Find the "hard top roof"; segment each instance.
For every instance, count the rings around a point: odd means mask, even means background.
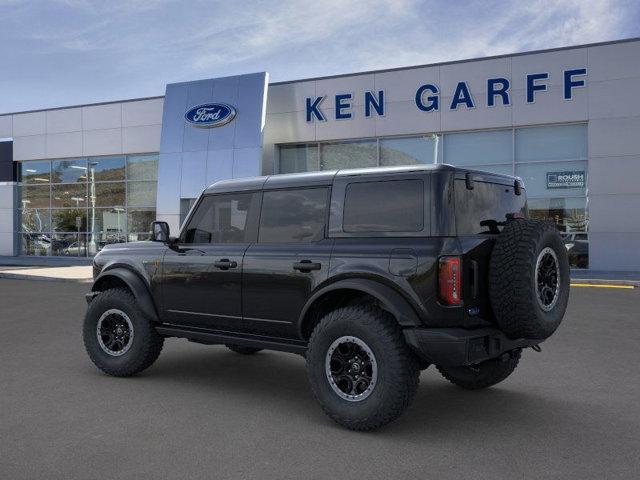
[[[297,187],[328,186],[332,184],[335,177],[372,176],[390,175],[417,172],[450,171],[465,174],[469,172],[474,173],[474,177],[480,181],[480,177],[501,183],[513,185],[516,177],[488,172],[445,164],[434,164],[424,165],[417,165],[347,169],[274,175],[224,180],[215,183],[204,190],[206,194],[216,193]]]

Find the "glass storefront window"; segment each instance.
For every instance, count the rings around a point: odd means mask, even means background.
[[[588,227],[587,204],[586,198],[574,198],[559,197],[555,198],[536,198],[528,200],[529,213],[532,219],[549,219],[554,222],[559,231],[568,233],[575,232],[586,232]]]
[[[20,230],[23,232],[48,232],[51,230],[50,211],[49,209],[32,208],[34,209],[24,209],[19,212],[19,217],[21,220]]]
[[[59,232],[87,232],[87,209],[56,209],[51,211],[51,215],[52,231]]]
[[[16,231],[23,255],[85,256],[94,255],[109,243],[149,239],[149,225],[155,218],[156,188],[158,154],[145,155],[90,157],[84,158],[26,161],[19,163],[20,190],[20,201]],[[127,205],[127,193],[133,195]],[[134,206],[133,210],[128,209],[128,205]],[[131,228],[126,227],[131,219]]]
[[[78,208],[87,206],[87,184],[53,184],[51,192],[51,207],[74,207]]]
[[[56,256],[77,257],[86,257],[87,255],[86,245],[87,235],[83,233],[63,233],[59,234],[53,234],[51,241],[51,251],[50,255]]]
[[[155,219],[155,209],[141,209],[137,210],[129,210],[128,217],[128,230],[131,232],[150,232],[151,228],[150,225]]]
[[[108,181],[121,181],[125,179],[125,157],[95,157],[88,160],[89,174],[89,181],[94,180],[97,182]]]
[[[576,124],[574,125],[559,125],[542,127],[522,128],[515,129],[515,162],[532,161],[561,160],[587,160],[587,124]]]
[[[437,162],[438,154],[438,149],[441,148],[441,137],[436,135],[418,137],[394,138],[380,139],[380,166],[394,166],[418,164],[432,164]]]
[[[126,187],[124,182],[116,182],[112,183],[95,183],[95,207],[109,207],[124,206],[125,204]],[[93,188],[90,185],[90,190]]]
[[[43,256],[47,256],[51,255],[51,239],[48,234],[40,233],[26,233],[20,235],[21,251],[23,255]]]
[[[130,180],[157,180],[158,159],[158,155],[134,155],[127,158],[127,178]]]
[[[365,140],[363,141],[352,141],[340,143],[327,143],[321,145],[321,170],[328,170],[357,168],[374,167],[378,166],[377,140]]]
[[[51,182],[54,183],[87,183],[87,159],[66,159],[64,160],[56,160],[52,161]]]
[[[29,185],[21,187],[21,207],[24,209],[49,208],[50,204],[50,185]]]
[[[126,230],[126,212],[124,208],[121,207],[117,208],[103,208],[89,209],[88,222],[88,231],[96,234],[100,233],[106,236],[124,237]]]
[[[155,206],[157,183],[155,182],[141,181],[127,182],[127,207],[140,207]]]
[[[571,162],[529,163],[521,164],[516,164],[516,175],[522,178],[524,182],[528,197],[574,197],[586,195],[587,170],[587,161],[573,161]]]
[[[317,171],[319,168],[319,150],[317,145],[301,145],[288,145],[279,147],[279,173],[292,173],[312,171]]]
[[[553,221],[560,232],[568,252],[570,267],[575,268],[588,268],[588,221],[587,198],[558,197],[558,198],[540,198],[528,200],[530,218],[544,220],[549,219]]]
[[[22,162],[20,166],[20,180],[22,183],[37,184],[46,184],[50,182],[50,161],[31,161],[29,162]]]
[[[471,132],[448,134],[444,136],[444,144],[443,163],[461,166],[479,166],[485,164],[512,164],[513,160],[513,134],[511,129],[507,130],[476,132]]]

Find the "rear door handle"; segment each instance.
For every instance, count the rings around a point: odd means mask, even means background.
[[[309,272],[313,270],[319,270],[321,269],[321,265],[320,263],[312,262],[309,260],[302,260],[302,261],[294,263],[293,265],[293,269],[302,272]]]
[[[219,260],[214,262],[214,266],[222,270],[226,270],[234,268],[237,268],[237,262],[235,261],[231,261],[228,259],[221,259]]]

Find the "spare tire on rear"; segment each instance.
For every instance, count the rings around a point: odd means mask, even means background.
[[[515,219],[508,222],[497,239],[490,259],[489,284],[490,300],[499,328],[510,338],[546,339],[557,329],[561,322],[567,306],[569,295],[569,265],[567,251],[557,230],[552,222]]]

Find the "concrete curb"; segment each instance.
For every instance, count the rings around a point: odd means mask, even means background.
[[[0,272],[0,278],[18,280],[46,281],[53,282],[81,283],[92,283],[94,279],[90,278],[66,278],[56,277],[40,276],[25,274],[10,273]]]

